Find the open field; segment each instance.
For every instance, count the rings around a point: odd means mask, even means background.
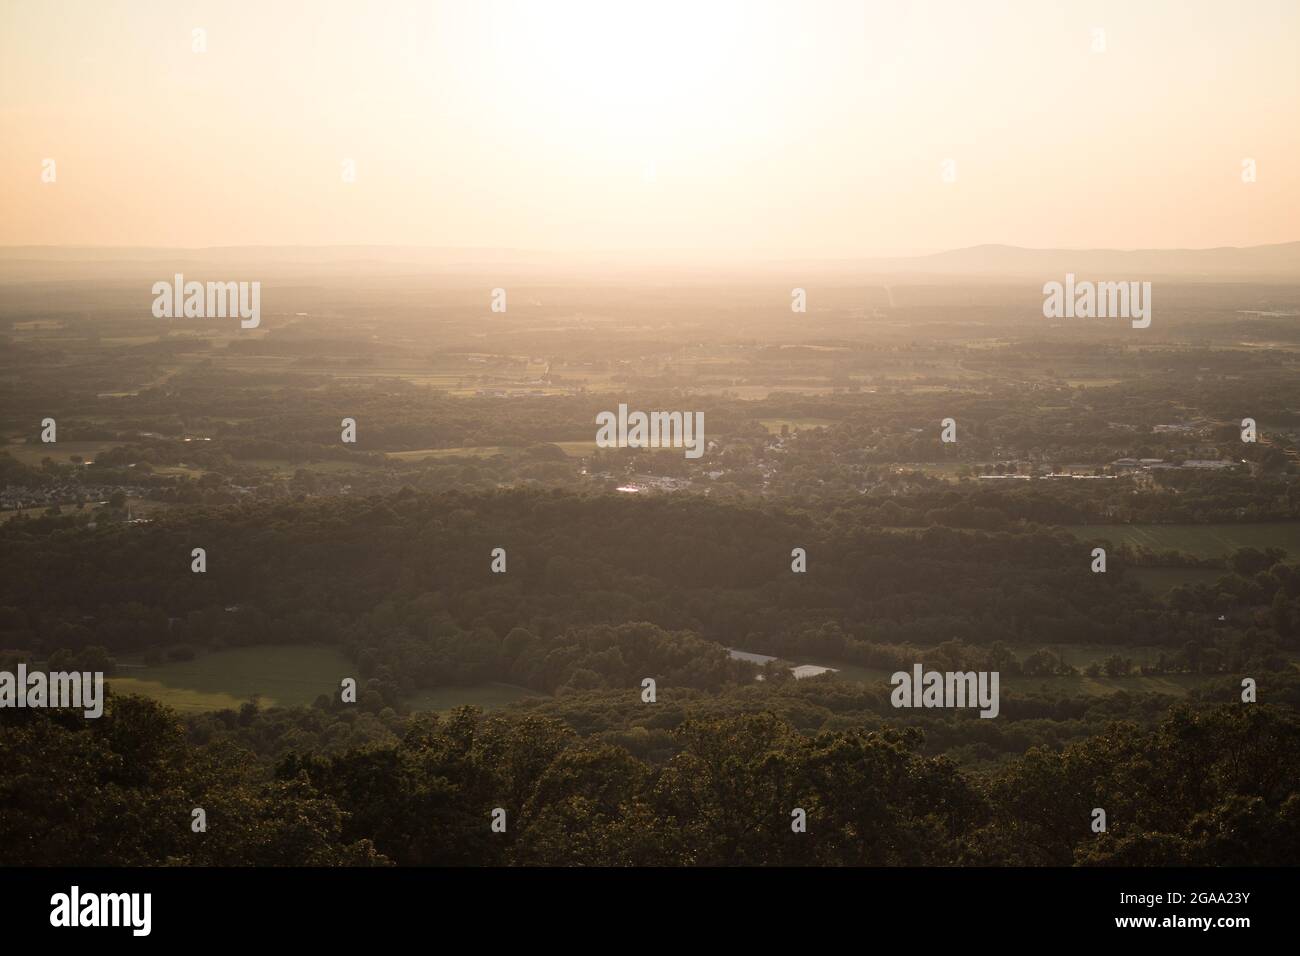
[[[405,461],[417,461],[429,459],[463,457],[486,458],[501,454],[509,454],[515,450],[505,446],[468,446],[439,449],[427,449],[393,452],[386,452],[386,457],[396,460]]]
[[[1228,572],[1214,569],[1167,567],[1143,567],[1128,569],[1125,573],[1153,593],[1164,594],[1175,587],[1183,585],[1193,586],[1199,584],[1212,585]]]
[[[355,667],[335,648],[291,645],[267,645],[224,650],[202,655],[192,661],[168,662],[159,665],[122,667],[108,682],[116,692],[139,694],[157,699],[181,711],[190,713],[238,707],[256,694],[264,706],[310,705],[320,694],[338,694],[342,678],[354,675]]]
[[[508,706],[521,700],[546,696],[530,689],[499,682],[488,682],[480,684],[462,687],[449,686],[419,692],[405,702],[414,711],[444,711],[467,705],[480,707],[488,711]]]
[[[787,425],[791,431],[830,426],[836,424],[835,420],[823,418],[765,418],[758,421],[769,433],[776,434],[780,433],[782,426]]]
[[[79,455],[87,461],[93,461],[96,456],[104,451],[120,446],[125,443],[118,441],[59,441],[51,443],[11,441],[0,447],[20,462],[29,466],[39,466],[43,459],[48,458],[67,465],[72,455]]]
[[[1081,673],[1073,676],[1032,677],[1003,674],[1000,679],[1000,687],[1007,692],[1026,693],[1043,692],[1053,696],[1104,696],[1122,691],[1129,693],[1160,693],[1177,697],[1185,696],[1190,689],[1213,678],[1204,675],[1176,674],[1157,676],[1134,676],[1118,678],[1099,677],[1093,678]],[[834,666],[839,668],[833,679],[889,685],[891,673],[884,670],[821,661],[822,666]],[[1118,653],[1139,663],[1144,659],[1125,648],[1108,648],[1108,653]]]
[[[1212,679],[1204,675],[1176,674],[1157,676],[1134,676],[1115,678],[1101,676],[1093,678],[1081,673],[1074,676],[1033,677],[1004,675],[1000,679],[1001,687],[1006,691],[1024,694],[1038,692],[1054,696],[1105,696],[1123,691],[1130,694],[1147,693],[1158,693],[1176,697],[1185,696],[1189,690]]]
[[[952,461],[950,462],[931,462],[897,463],[891,466],[894,473],[920,472],[932,477],[948,480],[956,480],[958,470],[965,465],[969,466],[969,462]]]
[[[376,468],[371,462],[359,457],[355,459],[326,459],[307,462],[296,462],[285,459],[262,458],[254,459],[239,459],[239,464],[267,470],[282,475],[291,476],[301,469],[309,472],[325,474],[336,473],[343,474]]]
[[[130,497],[129,502],[132,515],[137,518],[146,517],[156,512],[176,507],[174,504],[135,497]],[[19,516],[38,517],[42,515],[48,510],[48,506],[43,505],[19,509],[0,510],[0,525]],[[75,503],[63,503],[58,506],[63,515],[77,514],[78,510]],[[81,512],[90,515],[99,504],[99,501],[87,501]]]
[[[106,681],[114,693],[145,696],[159,701],[183,713],[200,713],[228,709],[238,709],[247,699],[220,692],[211,692],[172,686],[159,681],[128,677],[115,676]],[[262,703],[269,706],[275,702],[263,696]]]
[[[355,675],[355,666],[333,647],[271,645],[217,651],[186,662],[172,662],[151,666],[128,661],[108,682],[116,693],[137,694],[158,700],[184,713],[195,713],[238,708],[255,694],[263,706],[309,706],[320,694],[338,694],[342,678]],[[526,688],[495,682],[463,687],[446,687],[422,691],[407,701],[412,710],[441,711],[472,704],[491,711],[526,698],[545,696]]]
[[[509,455],[521,453],[524,449],[517,446],[462,446],[449,448],[385,452],[387,458],[403,461],[416,461],[428,459],[464,457],[485,458],[501,455]],[[591,454],[596,450],[595,440],[584,440],[548,442],[559,448],[570,457],[583,457]]]
[[[0,510],[0,525],[21,516],[35,518],[43,516],[50,507],[46,505],[16,509]],[[77,510],[75,504],[62,504],[58,506],[63,515],[76,514]],[[85,513],[89,513],[94,503],[86,505]]]
[[[1127,543],[1131,546],[1143,546],[1155,551],[1178,550],[1201,557],[1219,557],[1243,547],[1263,548],[1272,547],[1285,549],[1293,560],[1300,556],[1300,522],[1263,522],[1259,523],[1226,524],[1110,525],[1071,526],[1066,529],[1080,539],[1106,539],[1114,544]]]
[[[1129,693],[1159,693],[1177,697],[1185,696],[1190,689],[1211,680],[1214,676],[1187,674],[1176,674],[1157,676],[1134,676],[1117,678],[1099,677],[1093,678],[1082,673],[1072,676],[1037,677],[1001,675],[1001,687],[1008,691],[1021,693],[1042,692],[1057,696],[1103,696],[1123,691]],[[1153,646],[1124,647],[1109,645],[1077,644],[1046,644],[1042,646],[1058,654],[1067,662],[1082,671],[1088,664],[1102,661],[1114,654],[1130,659],[1137,665],[1155,661],[1162,650],[1168,652],[1172,649]],[[863,683],[888,685],[892,672],[829,659],[800,657],[798,663],[830,667],[838,670],[831,679]],[[1037,648],[1016,647],[1017,656],[1022,658]]]

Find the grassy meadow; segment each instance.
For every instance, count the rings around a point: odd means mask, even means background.
[[[1233,524],[1103,525],[1071,526],[1066,529],[1083,540],[1106,539],[1115,544],[1126,543],[1132,546],[1142,546],[1157,552],[1175,550],[1201,557],[1220,557],[1240,548],[1251,547],[1259,549],[1270,547],[1285,549],[1293,560],[1300,555],[1300,522],[1283,521]]]
[[[198,712],[236,708],[256,694],[264,706],[310,705],[319,695],[339,693],[342,678],[355,675],[355,667],[336,648],[292,645],[266,645],[253,647],[228,649],[200,655],[192,661],[170,661],[156,665],[145,665],[129,661],[121,662],[117,673],[107,681],[115,692],[137,694],[154,698],[183,712]]]

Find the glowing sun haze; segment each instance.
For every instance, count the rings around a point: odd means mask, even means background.
[[[906,254],[991,242],[1041,247],[1203,247],[1295,241],[1300,220],[1300,5],[1292,0],[1130,2],[734,2],[727,0],[444,2],[225,0],[210,3],[5,0],[0,13],[0,244],[163,246],[376,244],[819,257]],[[1258,182],[1242,183],[1242,160],[1257,163]],[[56,160],[57,182],[41,182],[45,159]],[[192,51],[194,29],[206,30],[207,52]],[[343,160],[355,161],[356,182],[343,181]],[[1105,52],[1093,52],[1095,28],[1105,31]]]

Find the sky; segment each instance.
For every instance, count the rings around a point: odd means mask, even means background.
[[[444,0],[433,2],[310,0],[0,0],[0,245],[210,246],[356,244],[822,258],[918,254],[984,243],[1067,248],[1197,248],[1300,240],[1300,4],[1292,0],[1124,0],[1120,2],[832,0]],[[1244,161],[1253,160],[1254,182],[1243,182]]]

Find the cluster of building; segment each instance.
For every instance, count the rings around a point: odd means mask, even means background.
[[[1218,471],[1232,468],[1242,463],[1231,459],[1184,459],[1180,465],[1161,459],[1142,458],[1144,459],[1122,458],[1111,463],[1110,467],[1116,472],[1123,473],[1138,471],[1154,471],[1180,468]]]
[[[688,489],[691,485],[691,479],[673,477],[637,474],[630,480],[617,487],[616,491],[626,493],[637,493],[647,491],[655,491],[672,492]]]
[[[54,505],[65,505],[83,501],[89,504],[102,504],[118,491],[128,496],[142,497],[145,490],[136,486],[108,485],[103,486],[84,484],[77,482],[57,482],[36,487],[8,485],[0,490],[0,511],[50,507]]]
[[[796,680],[818,676],[825,673],[838,673],[840,669],[814,664],[791,665],[787,668]],[[757,665],[764,666],[780,659],[774,656],[755,653],[732,648],[728,648],[729,657],[736,660],[743,660]],[[761,681],[765,679],[764,675],[758,674],[756,680]]]
[[[1106,465],[1096,464],[1076,464],[1064,465],[1053,471],[1043,466],[1029,466],[1018,471],[1000,474],[978,475],[979,480],[1025,481],[1039,478],[1058,479],[1112,479],[1127,475],[1132,476],[1167,470],[1186,469],[1208,471],[1223,471],[1237,467],[1243,463],[1232,459],[1186,459],[1176,463],[1165,459],[1145,458],[1120,458]]]

